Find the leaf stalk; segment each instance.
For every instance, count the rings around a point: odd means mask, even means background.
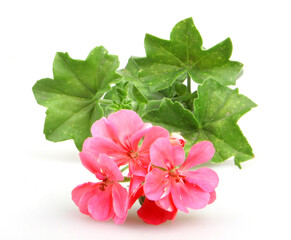
[[[190,94],[191,92],[191,79],[188,72],[187,73],[187,89]]]

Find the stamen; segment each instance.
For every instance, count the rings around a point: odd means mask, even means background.
[[[139,158],[137,157],[139,156],[138,152],[132,151],[131,150],[128,154],[129,157],[133,159]]]
[[[101,191],[105,191],[105,187],[107,186],[106,183],[102,182],[99,187],[99,188]]]

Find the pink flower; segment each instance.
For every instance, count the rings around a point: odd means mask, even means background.
[[[149,224],[158,225],[167,221],[168,220],[174,220],[177,214],[177,209],[175,208],[171,210],[173,211],[168,211],[161,208],[153,201],[149,200],[148,198],[144,197],[144,202],[143,202],[141,207],[140,208],[137,212],[138,216],[145,222]],[[130,190],[129,201],[128,208],[130,209],[136,200],[143,196],[144,196],[143,186],[144,185],[139,182],[144,181],[144,180],[135,177],[135,176],[131,179]],[[131,188],[135,188],[132,191]]]
[[[158,225],[167,221],[168,220],[174,220],[177,214],[177,209],[174,209],[174,210],[170,212],[163,209],[157,206],[157,205],[154,201],[148,200],[150,199],[145,198],[144,202],[141,207],[137,212],[138,216],[145,222],[149,224]]]
[[[150,200],[155,201],[156,205],[170,212],[171,212],[176,208],[184,212],[188,212],[187,208],[198,209],[202,208],[215,200],[215,189],[218,184],[218,176],[214,171],[208,168],[201,168],[195,171],[186,171],[191,168],[208,161],[213,157],[215,150],[211,142],[205,141],[198,143],[192,147],[186,160],[184,162],[185,156],[183,148],[179,146],[172,146],[168,138],[159,138],[151,145],[150,152],[151,163],[153,167],[151,171],[146,175],[144,186],[144,192],[146,197]]]
[[[172,146],[179,146],[184,147],[186,142],[186,140],[178,133],[174,132],[169,136],[170,140]]]
[[[149,155],[149,151],[150,147],[155,140],[160,137],[168,137],[169,135],[168,131],[161,127],[156,126],[152,127],[149,123],[143,123],[142,119],[134,111],[128,110],[121,110],[111,114],[106,118],[104,117],[94,123],[91,129],[92,135],[93,137],[87,139],[84,143],[82,151],[85,152],[89,152],[97,156],[100,152],[114,158],[114,160],[119,166],[129,164],[129,169],[130,175],[143,176],[147,175],[147,169],[150,162]],[[142,138],[144,138],[141,147],[139,144]]]
[[[81,152],[80,155],[81,160],[84,166],[98,178],[103,182],[94,183],[90,182],[77,186],[72,192],[72,198],[75,203],[83,214],[90,215],[93,219],[101,221],[106,221],[112,218],[115,223],[120,224],[125,221],[127,214],[128,197],[127,190],[118,183],[118,181],[122,181],[124,178],[116,163],[114,161],[104,154],[100,154],[99,158],[97,158],[93,155],[87,152]]]

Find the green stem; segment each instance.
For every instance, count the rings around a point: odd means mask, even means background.
[[[191,92],[191,79],[188,72],[187,73],[187,89],[190,94]]]
[[[130,179],[132,178],[124,177],[124,180],[118,182],[130,182]]]
[[[124,172],[127,168],[128,170],[129,165],[127,165],[121,169],[121,172]]]

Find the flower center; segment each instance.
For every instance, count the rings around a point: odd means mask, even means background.
[[[104,182],[102,182],[99,187],[99,188],[101,191],[105,191],[105,187],[108,185]]]
[[[180,183],[178,182],[185,183],[185,177],[179,174],[179,171],[176,169],[171,169],[169,172],[169,176],[173,178],[175,181],[175,182]]]
[[[132,151],[131,150],[128,154],[129,157],[133,159],[139,158],[137,157],[139,156],[138,152]]]

